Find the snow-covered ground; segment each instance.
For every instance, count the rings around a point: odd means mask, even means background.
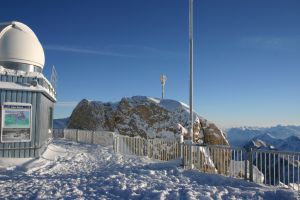
[[[54,199],[60,198],[71,199],[286,199],[296,199],[297,194],[289,190],[283,188],[269,187],[235,179],[225,177],[218,175],[205,174],[192,170],[184,170],[178,166],[178,161],[168,162],[153,161],[145,157],[141,157],[122,155],[113,153],[112,147],[103,147],[95,145],[79,144],[61,139],[62,140],[55,140],[49,146],[43,157],[37,160],[27,159],[20,160],[23,164],[18,163],[16,160],[2,159],[0,163],[0,189],[1,199],[23,198]]]

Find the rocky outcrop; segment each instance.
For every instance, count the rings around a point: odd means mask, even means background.
[[[154,98],[139,96],[128,98],[123,98],[120,102],[112,103],[105,103],[97,101],[89,101],[85,99],[78,104],[72,113],[69,120],[68,128],[95,130],[101,130],[114,131],[124,135],[134,136],[138,135],[145,138],[171,138],[178,137],[182,134],[187,140],[188,136],[188,129],[190,128],[189,119],[189,107],[180,102],[172,100],[163,100]],[[194,112],[194,118],[195,120],[193,124],[194,138],[195,142],[216,145],[229,145],[229,144],[225,136],[219,128],[214,124],[209,122]]]
[[[205,135],[203,143],[204,142],[205,144],[218,145],[229,145],[228,141],[225,136],[223,132],[214,124],[213,123],[209,123],[208,126],[201,125],[203,126],[203,131]]]
[[[172,100],[164,100],[147,97],[136,96],[129,98],[124,98],[120,101],[115,103],[105,103],[97,101],[89,101],[85,99],[78,104],[70,117],[69,121],[68,128],[94,130],[104,130],[117,132],[124,135],[133,136],[140,136],[146,138],[176,138],[183,134],[185,140],[189,138],[188,130],[191,127],[189,121],[189,107],[180,102]],[[193,113],[195,119],[193,123],[194,142],[212,145],[229,145],[225,136],[219,128],[214,124],[201,117],[197,113]],[[229,163],[231,159],[231,152],[225,149],[218,151],[201,147],[197,155],[195,153],[194,158],[202,158],[204,164],[200,167],[202,171],[211,172],[217,172],[225,174],[228,170]],[[217,155],[221,154],[226,156],[220,160]],[[187,149],[187,153],[191,150]]]
[[[101,102],[91,101],[84,99],[78,104],[72,113],[71,118],[70,116],[68,127],[71,128],[78,129],[99,130],[99,129],[104,130],[110,130],[113,128],[112,125],[112,121],[114,118],[110,115],[113,114],[111,104],[106,104]]]

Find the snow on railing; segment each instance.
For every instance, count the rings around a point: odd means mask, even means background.
[[[74,141],[79,142],[91,144],[99,144],[103,146],[105,146],[112,145],[114,140],[113,141],[114,135],[116,133],[105,131],[92,131],[88,130],[70,129],[53,129],[53,137],[63,138]]]
[[[299,191],[300,181],[299,177],[300,173],[299,169],[300,165],[300,153],[296,152],[285,152],[270,150],[259,150],[255,150],[249,151],[249,157],[251,161],[250,166],[256,167],[263,175],[264,179],[263,183],[269,185],[285,185],[289,187]],[[254,181],[256,182],[255,177],[249,177]]]
[[[132,137],[121,135],[116,135],[115,137],[115,141],[114,145],[115,151],[122,154],[126,154],[142,156],[148,156],[149,158],[161,160],[165,161],[180,158],[180,145],[179,141],[171,139],[147,139],[149,140],[139,137]]]
[[[209,173],[215,173],[236,178],[240,178],[247,179],[246,175],[250,172],[247,169],[248,165],[247,160],[245,160],[246,151],[241,148],[233,148],[229,146],[209,145],[187,144],[183,144],[183,168],[190,168],[197,169],[202,172]]]
[[[299,169],[300,165],[300,153],[292,152],[284,152],[272,150],[244,149],[246,148],[235,148],[227,146],[209,145],[183,144],[183,166],[186,168],[195,168],[203,172],[216,173],[231,177],[240,178],[262,184],[276,186],[286,186],[295,190],[299,191],[300,187],[300,173]]]
[[[115,152],[124,154],[142,156],[147,156],[146,147],[146,139],[139,137],[131,137],[119,135],[118,135],[114,137],[114,144],[113,144]]]
[[[166,161],[174,159],[180,158],[180,145],[179,141],[172,139],[162,139],[156,138],[154,139],[148,139],[147,142],[147,155],[149,158],[161,160]]]
[[[300,153],[294,152],[286,152],[271,150],[265,150],[238,148],[228,146],[210,145],[205,145],[181,143],[174,139],[162,139],[164,138],[147,139],[139,137],[132,137],[116,134],[112,132],[100,131],[94,131],[71,129],[65,129],[53,131],[53,136],[60,137],[78,142],[91,143],[89,144],[113,145],[114,151],[117,153],[141,156],[146,156],[150,158],[165,161],[181,158],[183,168],[197,169],[202,172],[207,173],[216,173],[230,177],[243,179],[267,185],[282,186],[291,188],[300,192]]]
[[[230,177],[243,179],[263,184],[277,186],[285,186],[295,190],[299,191],[300,187],[299,183],[300,173],[299,169],[300,165],[300,153],[274,151],[260,150],[256,150],[241,148],[236,148],[228,146],[216,145],[205,145],[180,143],[176,140],[165,139],[159,138],[146,140],[146,139],[138,137],[132,137],[120,135],[115,135],[114,139],[115,143],[114,144],[115,152],[123,154],[128,154],[142,156],[147,156],[150,158],[165,161],[173,159],[182,158],[182,167],[187,168],[197,169],[202,172],[209,173],[216,173]]]
[[[51,133],[52,133],[52,137],[55,138],[64,138],[64,129],[53,129]]]

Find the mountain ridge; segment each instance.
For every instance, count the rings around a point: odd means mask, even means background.
[[[113,131],[124,135],[133,136],[137,136],[138,135],[145,138],[176,138],[183,134],[185,139],[188,139],[188,131],[190,127],[189,118],[189,108],[185,103],[170,99],[164,99],[142,96],[135,96],[131,97],[123,97],[120,101],[112,103],[113,102],[92,101],[84,99],[75,107],[68,121],[67,128],[94,130],[100,130]],[[193,126],[195,142],[211,144],[225,145],[229,144],[224,133],[213,123],[200,116],[195,112],[193,112],[194,118]]]

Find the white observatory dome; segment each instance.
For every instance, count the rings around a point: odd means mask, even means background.
[[[38,39],[34,33],[29,27],[22,23],[13,21],[13,22],[0,23],[0,64],[4,67],[17,70],[42,72],[44,66],[45,60],[44,51],[41,44]]]

